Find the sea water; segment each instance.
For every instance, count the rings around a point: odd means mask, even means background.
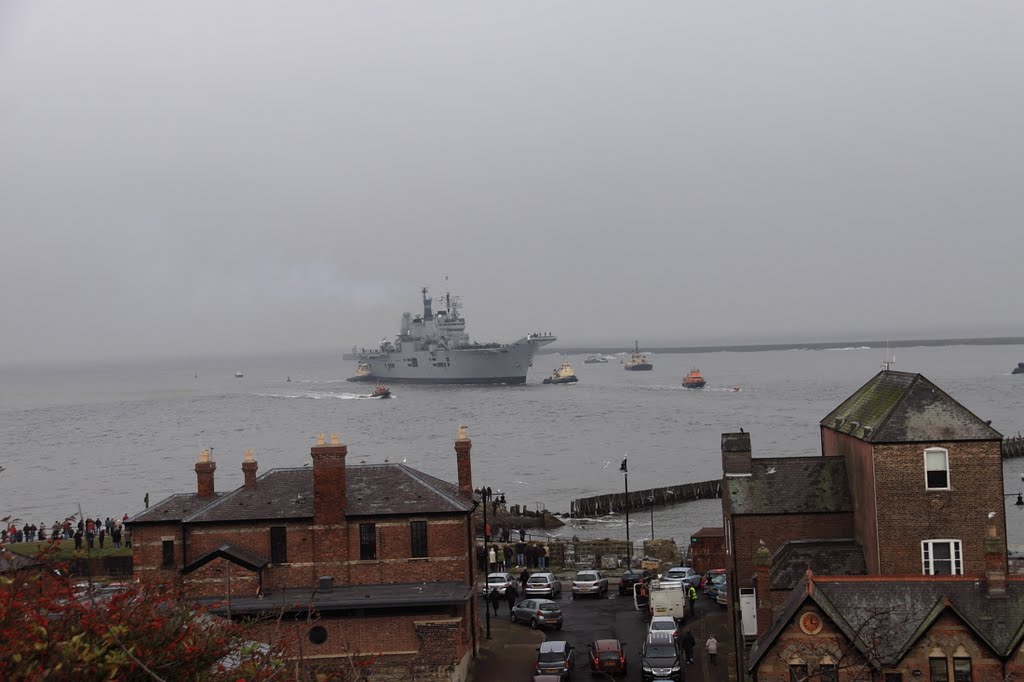
[[[820,455],[820,420],[880,370],[885,351],[866,347],[833,349],[650,355],[652,372],[626,372],[620,362],[584,364],[585,354],[568,356],[580,380],[576,385],[542,385],[542,381],[564,358],[556,354],[537,355],[525,386],[425,386],[394,384],[390,401],[368,398],[374,385],[345,382],[356,367],[336,353],[222,359],[208,358],[69,367],[0,369],[0,516],[48,525],[75,513],[102,518],[135,514],[170,494],[196,491],[194,465],[201,449],[213,448],[216,489],[226,491],[241,485],[244,452],[252,448],[261,474],[277,467],[306,467],[317,435],[337,433],[349,449],[349,464],[399,462],[443,479],[457,480],[453,442],[462,423],[472,440],[473,483],[504,492],[509,503],[567,513],[573,498],[623,491],[626,482],[619,463],[628,455],[628,487],[633,490],[720,478],[720,434],[744,429],[751,434],[754,457]],[[921,373],[1006,436],[1024,430],[1024,376],[1009,373],[1024,356],[1024,345],[900,347],[894,369]],[[721,525],[721,502],[710,500],[630,514],[631,539],[659,536],[685,539],[700,527]],[[1024,460],[1006,460],[1004,472],[1009,542],[1024,545],[1024,508],[1013,505],[1023,484]],[[625,516],[572,521],[553,536],[625,537]],[[703,390],[682,389],[681,378],[696,366],[709,382]]]

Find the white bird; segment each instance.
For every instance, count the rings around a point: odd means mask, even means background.
[[[602,468],[604,469],[609,467],[611,463],[610,461],[606,461],[603,466]],[[1022,479],[1024,479],[1024,474],[1022,474]]]
[[[988,513],[987,518],[990,520],[995,518],[996,516],[996,512],[994,511]]]
[[[407,458],[403,457],[402,463],[405,464],[407,462]]]
[[[766,474],[773,474],[776,472],[776,468],[774,467],[770,467],[766,470]]]

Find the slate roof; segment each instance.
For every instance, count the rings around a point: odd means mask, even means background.
[[[753,514],[832,513],[853,511],[844,459],[840,457],[808,457],[754,458],[751,463],[751,477],[725,478],[732,515]]]
[[[313,472],[311,467],[273,469],[258,477],[253,488],[241,486],[233,491],[220,494],[214,500],[202,501],[194,495],[174,495],[129,521],[135,523],[179,520],[185,523],[205,523],[312,518],[314,514],[313,503]],[[450,513],[469,513],[473,508],[472,501],[459,495],[457,485],[436,478],[402,464],[350,465],[346,467],[347,483],[347,517]]]
[[[230,610],[232,616],[278,613],[290,614],[303,613],[312,608],[321,613],[353,609],[378,609],[404,607],[412,610],[417,608],[463,604],[472,600],[473,586],[458,582],[434,582],[381,585],[364,585],[338,586],[326,589],[294,588],[266,592],[263,598],[255,597],[231,598]],[[227,605],[222,597],[200,601],[209,605],[212,612],[221,615],[227,613]]]
[[[258,571],[269,564],[269,560],[256,553],[228,543],[221,545],[216,549],[200,557],[182,569],[182,576],[194,571],[217,558],[222,558],[252,571]]]
[[[899,443],[974,440],[1002,440],[1001,434],[920,374],[883,370],[870,380],[825,417],[820,425],[871,443]]]
[[[771,558],[770,590],[792,590],[809,569],[815,574],[832,576],[853,575],[867,575],[867,570],[862,546],[853,538],[839,539],[794,540],[784,543]]]
[[[1024,634],[1024,579],[1006,579],[1006,597],[988,597],[984,582],[974,576],[894,578],[875,576],[861,578],[817,577],[805,575],[783,606],[768,633],[757,641],[751,651],[749,667],[751,671],[807,601],[813,601],[878,668],[895,666],[938,617],[947,610],[952,611],[999,656],[1006,657],[1019,645]]]
[[[208,498],[201,498],[195,493],[184,493],[174,494],[140,513],[128,519],[127,524],[140,524],[178,522],[223,497],[225,493],[219,492]]]
[[[8,550],[0,546],[0,574],[31,568],[37,566],[43,566],[43,562],[36,559],[30,558]]]

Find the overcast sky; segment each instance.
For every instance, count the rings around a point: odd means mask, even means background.
[[[1022,334],[1024,224],[1024,2],[466,2],[12,2],[0,5],[0,343],[5,362],[328,349],[372,344],[397,331],[402,311],[419,309],[419,286],[461,295],[471,334],[480,341],[511,341],[534,329],[554,331],[562,344],[681,344]]]

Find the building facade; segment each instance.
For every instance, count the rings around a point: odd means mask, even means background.
[[[1006,588],[1007,560],[1000,433],[919,374],[883,370],[821,420],[821,456],[785,458],[751,458],[749,434],[723,434],[723,511],[731,586],[730,610],[737,628],[737,652],[751,651],[737,666],[756,679],[882,680],[892,682],[924,675],[931,668],[922,665],[916,643],[883,655],[863,641],[862,632],[873,623],[860,609],[871,609],[870,618],[898,618],[917,642],[932,642],[933,680],[984,680],[980,671],[1011,671],[1015,657],[1006,638],[992,638],[986,614],[1001,613],[1000,626],[1019,630],[1024,624],[1024,590]],[[914,610],[899,612],[898,590],[913,589],[938,610],[930,619]],[[948,659],[948,677],[942,677],[940,658]],[[809,647],[819,653],[812,662],[803,654]],[[837,595],[823,608],[829,588]],[[975,673],[965,673],[969,657]]]
[[[351,670],[354,666],[372,668],[373,679],[463,680],[478,644],[474,586],[475,580],[471,443],[462,426],[455,444],[458,484],[448,483],[402,464],[347,464],[348,449],[334,436],[328,445],[322,435],[311,449],[312,467],[274,469],[260,476],[250,450],[243,461],[244,485],[225,493],[214,490],[215,463],[205,450],[196,464],[197,492],[173,495],[129,520],[133,535],[136,578],[175,583],[187,597],[209,604],[213,612],[231,619],[253,621],[260,639],[279,642],[290,656],[302,659],[308,670]]]

